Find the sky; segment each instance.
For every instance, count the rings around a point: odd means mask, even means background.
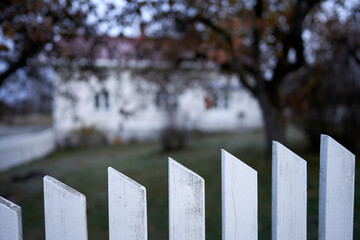
[[[317,16],[324,22],[328,19],[328,17],[332,15],[334,10],[338,14],[340,21],[344,21],[348,18],[352,8],[357,4],[359,0],[341,0],[344,6],[338,5],[339,0],[327,0],[322,3],[323,12]],[[134,23],[134,25],[129,27],[123,27],[119,26],[116,22],[109,24],[104,23],[99,26],[100,32],[105,33],[111,36],[117,36],[121,33],[126,36],[132,37],[140,35],[139,23]],[[113,4],[116,9],[115,14],[118,14],[125,5],[127,1],[123,0],[91,0],[96,4],[97,8],[96,9],[98,16],[102,17],[106,15],[106,4]],[[155,13],[153,9],[145,5],[141,10],[142,20],[146,22],[150,22]],[[95,15],[89,15],[89,22],[96,22],[97,20]],[[114,18],[113,15],[108,15],[109,19]],[[165,3],[163,9],[164,10],[167,8]]]

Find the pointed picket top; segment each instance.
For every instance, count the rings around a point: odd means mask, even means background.
[[[87,232],[86,207],[86,197],[82,194],[52,177],[46,175],[43,180],[44,184],[44,197],[45,219],[45,228],[46,240],[87,240]]]
[[[258,202],[257,181],[257,171],[247,165],[223,149],[221,150],[222,160],[222,240],[257,240],[258,236],[258,226],[257,211],[258,207],[257,202]]]
[[[110,240],[147,240],[147,217],[146,194],[146,189],[141,185],[127,176],[108,166],[108,185],[109,189],[108,193],[109,209],[109,230]]]
[[[307,201],[307,162],[281,144],[273,140],[272,179],[272,240],[306,240],[306,233],[307,229],[306,225]]]
[[[340,239],[349,240],[353,239],[354,204],[355,170],[355,155],[353,154],[337,142],[332,138],[326,135],[321,135],[320,164],[319,189],[319,240],[331,240]]]
[[[169,159],[169,240],[205,240],[205,186],[204,179],[192,171],[170,158]]]
[[[22,224],[21,207],[4,198],[3,199],[0,195],[0,239],[13,240],[22,240]]]

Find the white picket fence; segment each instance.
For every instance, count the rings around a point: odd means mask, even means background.
[[[320,171],[319,230],[319,240],[353,240],[354,191],[355,169],[355,156],[329,136],[321,135]],[[307,162],[277,142],[273,142],[272,183],[272,240],[305,240],[307,236]],[[258,238],[258,193],[257,172],[253,169],[224,150],[222,150],[222,240],[254,240]],[[205,183],[203,178],[169,157],[169,240],[205,240]],[[147,240],[147,217],[146,188],[109,166],[108,173],[109,231],[110,240]],[[45,229],[47,240],[87,240],[86,197],[82,194],[53,178],[46,175],[44,183]],[[22,239],[21,211],[20,207],[0,197],[0,240],[18,240]]]

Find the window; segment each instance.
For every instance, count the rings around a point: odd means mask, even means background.
[[[176,95],[167,93],[165,92],[158,92],[156,95],[155,102],[156,106],[160,109],[166,110],[167,109],[176,108],[177,106],[177,99]]]
[[[105,91],[103,92],[105,103],[105,108],[108,109],[109,109],[109,95],[107,91]]]
[[[244,119],[246,115],[244,111],[240,111],[238,114],[238,118],[243,119]]]
[[[102,91],[97,93],[96,92],[94,99],[95,105],[95,109],[100,110],[100,109],[104,109],[108,110],[110,108],[109,93],[105,90]]]
[[[214,92],[207,96],[205,99],[207,109],[213,108],[216,109],[228,109],[230,106],[230,96],[228,91],[223,91],[221,92]]]
[[[99,109],[100,104],[99,103],[99,97],[100,99],[99,93],[96,93],[95,96],[95,108],[98,109]]]

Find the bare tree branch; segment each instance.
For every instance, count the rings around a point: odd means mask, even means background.
[[[213,30],[218,33],[227,41],[231,48],[232,48],[232,39],[231,34],[227,32],[223,29],[216,25],[209,19],[202,16],[198,16],[194,18],[194,21],[197,21],[202,23],[209,27]]]
[[[28,48],[21,53],[21,55],[17,61],[13,63],[10,63],[10,64],[9,68],[2,73],[0,75],[0,87],[4,84],[5,80],[19,69],[25,66],[26,66],[28,59],[29,59],[34,56],[38,53],[40,52],[44,45],[45,44],[30,44]]]
[[[298,0],[291,20],[290,29],[282,41],[283,49],[284,47],[282,56],[278,59],[271,82],[268,83],[268,85],[274,85],[269,87],[275,87],[280,85],[286,75],[291,72],[296,70],[304,65],[305,61],[304,54],[304,47],[302,37],[303,27],[303,23],[308,12],[317,4],[322,0]],[[288,53],[291,48],[295,49],[296,55],[296,60],[294,63],[290,63],[287,58],[288,58]]]
[[[233,42],[231,34],[227,32],[212,22],[211,20],[201,16],[197,16],[194,20],[202,23],[211,28],[211,29],[219,34],[225,39],[229,46],[231,57],[231,61],[232,63],[230,67],[233,71],[237,73],[240,81],[246,89],[248,89],[251,93],[255,95],[255,88],[249,85],[250,84],[246,81],[245,72],[254,73],[254,69],[248,66],[241,64],[237,61],[233,47]]]

